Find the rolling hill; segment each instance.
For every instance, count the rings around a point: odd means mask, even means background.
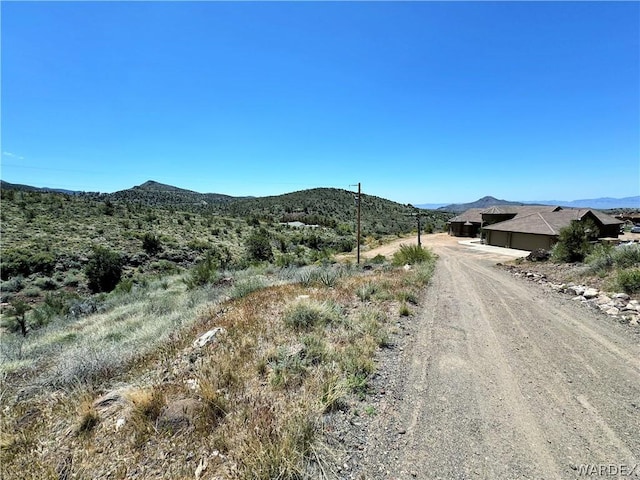
[[[244,197],[234,197],[227,195],[212,193],[201,193],[149,180],[141,185],[128,189],[115,192],[107,195],[110,200],[115,201],[124,201],[143,204],[149,206],[194,206],[218,205],[231,202]]]

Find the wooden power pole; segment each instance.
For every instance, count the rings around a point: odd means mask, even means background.
[[[421,216],[421,212],[415,207],[413,207],[410,203],[406,206],[413,208],[415,211],[415,213],[406,214],[404,215],[411,216],[415,216],[417,220],[417,238],[418,246],[421,246],[421,222],[420,220]]]
[[[357,264],[360,264],[360,247],[361,225],[361,185],[359,181],[358,185],[357,206]]]

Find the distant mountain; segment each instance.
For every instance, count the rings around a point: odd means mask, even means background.
[[[487,208],[498,205],[513,205],[517,206],[528,205],[553,205],[568,208],[590,208],[600,210],[604,210],[620,208],[633,208],[640,209],[640,196],[627,197],[623,198],[612,198],[608,197],[592,199],[585,199],[570,201],[549,200],[529,201],[521,201],[523,202],[501,200],[491,196],[486,196],[476,201],[462,204],[452,204],[444,206],[438,208],[438,210],[458,213],[463,212],[471,208]],[[424,206],[418,206],[422,208],[429,208]]]
[[[579,208],[591,208],[601,210],[620,208],[633,208],[640,209],[640,196],[631,196],[633,197],[617,198],[612,198],[608,197],[592,199],[585,199],[569,201],[564,201],[550,200],[530,202],[523,202],[529,204],[535,204],[556,205],[564,207]]]
[[[471,208],[487,208],[499,205],[512,205],[519,206],[524,205],[524,203],[497,199],[491,196],[486,196],[474,202],[459,204],[451,204],[438,208],[438,210],[456,213],[463,212]]]
[[[437,209],[446,205],[446,203],[431,203],[427,204],[423,204],[415,205],[415,207],[422,209],[426,209],[433,210]]]
[[[44,187],[35,187],[27,185],[10,183],[0,179],[0,189],[25,191],[46,192],[61,193],[65,194],[74,195],[81,193],[81,192],[69,190]]]

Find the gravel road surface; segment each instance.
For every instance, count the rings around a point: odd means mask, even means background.
[[[379,412],[369,426],[368,440],[363,452],[360,478],[375,479],[547,479],[640,477],[640,341],[638,333],[537,284],[520,280],[495,267],[496,261],[509,259],[498,254],[464,247],[446,236],[433,235],[422,240],[440,256],[434,277],[421,302],[422,310],[413,327],[410,338],[385,376],[395,378],[379,407]]]

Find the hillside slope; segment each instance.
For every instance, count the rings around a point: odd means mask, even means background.
[[[107,198],[113,201],[123,201],[137,203],[149,206],[173,206],[194,207],[201,207],[210,205],[214,206],[231,202],[243,197],[233,197],[228,195],[213,193],[208,193],[204,194],[149,180],[141,185],[128,189],[115,192],[107,195]]]

